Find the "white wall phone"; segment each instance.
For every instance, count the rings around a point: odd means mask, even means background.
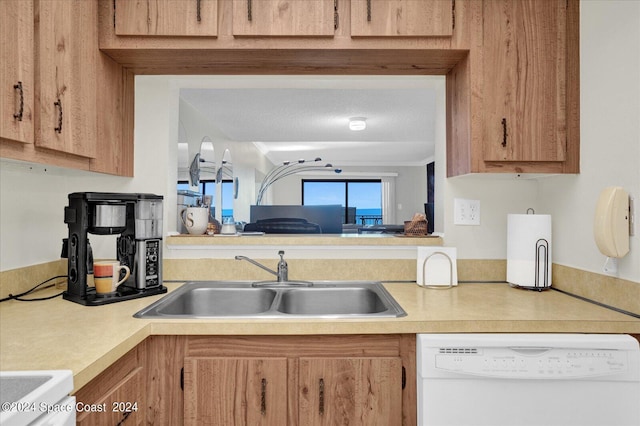
[[[620,258],[625,256],[629,251],[630,230],[629,223],[630,218],[629,199],[629,194],[620,187],[607,187],[601,193],[596,206],[594,226],[594,234],[596,243],[601,253],[610,258]]]

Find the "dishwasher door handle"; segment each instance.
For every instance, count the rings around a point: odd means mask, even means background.
[[[541,355],[552,350],[552,348],[548,347],[519,347],[515,346],[513,347],[509,347],[509,349],[513,351],[523,355],[536,356]]]

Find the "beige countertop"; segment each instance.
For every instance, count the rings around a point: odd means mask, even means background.
[[[413,237],[393,234],[355,234],[277,234],[253,235],[223,235],[217,234],[212,236],[204,235],[199,236],[189,235],[178,235],[166,237],[165,241],[168,246],[182,246],[186,245],[203,246],[224,246],[228,245],[239,246],[265,245],[270,246],[364,246],[372,245],[381,246],[439,246],[443,244],[442,238],[438,236]]]
[[[83,386],[123,355],[150,335],[253,335],[276,334],[289,335],[312,334],[441,333],[478,332],[640,333],[640,320],[575,298],[556,291],[537,292],[514,289],[505,284],[462,284],[451,290],[437,290],[425,289],[409,283],[393,283],[384,285],[407,312],[407,317],[388,319],[302,319],[154,320],[133,319],[133,314],[161,297],[156,296],[96,307],[86,307],[58,298],[46,301],[32,302],[9,301],[0,304],[0,370],[71,369],[74,373],[74,383],[76,390]],[[181,284],[167,283],[170,292]],[[38,295],[53,294],[53,290],[47,290]]]

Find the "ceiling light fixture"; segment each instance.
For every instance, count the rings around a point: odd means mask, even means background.
[[[354,117],[349,120],[349,129],[352,131],[361,131],[365,129],[366,127],[366,118],[360,117]]]

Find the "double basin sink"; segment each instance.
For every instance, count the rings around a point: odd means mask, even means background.
[[[306,286],[302,286],[298,283],[280,283],[274,282],[269,284],[246,282],[206,281],[186,283],[173,292],[135,314],[135,318],[181,318],[185,319],[204,318],[357,318],[368,317],[379,318],[401,317],[407,314],[380,282],[362,281],[326,281],[310,283]]]

